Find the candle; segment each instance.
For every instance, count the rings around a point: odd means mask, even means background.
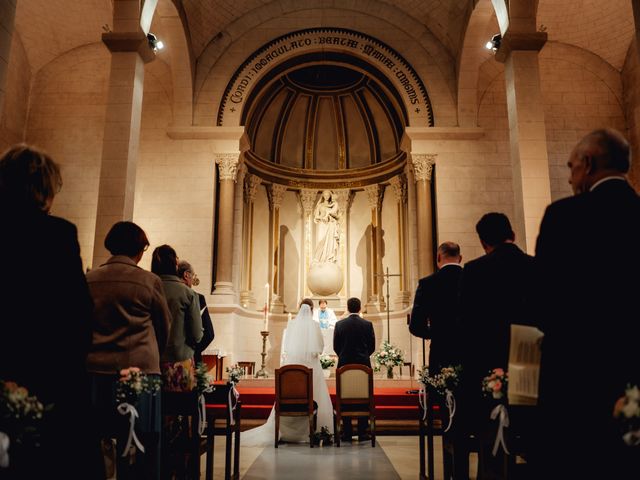
[[[289,311],[288,316],[288,321],[291,322],[292,316],[292,315]]]
[[[269,283],[265,284],[265,306],[264,310],[265,314],[264,323],[264,331],[268,331],[268,326],[269,304]]]

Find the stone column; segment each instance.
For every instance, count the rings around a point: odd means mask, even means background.
[[[303,239],[302,243],[303,247],[303,256],[302,275],[304,287],[303,288],[304,296],[307,297],[311,296],[312,294],[308,287],[307,281],[307,277],[312,261],[312,227],[313,221],[312,219],[314,206],[316,201],[317,191],[308,189],[301,189],[299,192],[299,198],[302,208],[303,222]]]
[[[16,0],[5,0],[0,3],[0,120],[3,114],[4,100],[6,92],[6,83],[9,65],[9,61],[13,34],[14,30]]]
[[[395,299],[395,309],[400,310],[407,308],[410,304],[411,293],[409,291],[408,268],[407,256],[408,249],[407,228],[408,224],[407,213],[407,180],[405,174],[401,174],[390,179],[390,183],[392,187],[397,204],[398,240],[399,262],[399,275],[400,273],[399,284],[400,288]]]
[[[341,268],[345,278],[342,289],[339,293],[340,300],[342,306],[346,307],[346,300],[349,295],[350,273],[348,258],[349,234],[348,236],[349,212],[353,197],[353,194],[349,189],[343,190],[333,190],[334,196],[340,211],[340,231],[338,264]]]
[[[284,304],[282,300],[282,279],[281,274],[282,264],[281,260],[280,229],[279,212],[287,187],[283,185],[273,183],[267,188],[270,210],[270,261],[269,270],[273,292],[271,300],[270,311],[273,313],[284,313]]]
[[[516,32],[510,28],[503,37],[496,59],[505,63],[505,74],[509,123],[511,159],[514,195],[514,227],[516,234],[516,240],[528,253],[533,253],[540,223],[546,207],[551,201],[549,171],[543,101],[540,84],[538,53],[547,40],[547,34],[543,32]]]
[[[219,188],[218,223],[217,227],[216,280],[214,285],[213,298],[213,303],[224,304],[233,303],[235,299],[232,278],[234,221],[235,186],[239,159],[239,153],[214,153],[215,162],[218,167]]]
[[[110,72],[98,195],[93,260],[93,268],[98,267],[110,256],[103,245],[104,239],[111,226],[118,221],[131,220],[133,216],[134,196],[139,144],[144,78],[144,64],[154,59],[155,55],[149,44],[145,33],[140,26],[140,2],[115,0],[113,13],[114,31],[102,34],[102,39],[111,53]]]
[[[431,184],[433,168],[437,154],[411,154],[416,186],[416,204],[417,226],[418,256],[418,277],[422,278],[434,272],[433,243],[432,216]]]
[[[382,202],[384,194],[384,186],[376,184],[364,187],[365,191],[367,195],[371,212],[371,232],[370,249],[371,255],[369,261],[369,274],[371,289],[369,298],[367,304],[367,312],[383,311],[386,307],[384,296],[382,292],[383,278],[380,274],[383,274],[382,261],[382,225],[381,218]]]
[[[255,304],[255,300],[252,289],[252,263],[254,203],[256,194],[262,180],[257,176],[252,174],[248,174],[244,177],[243,188],[243,197],[244,201],[243,216],[242,241],[242,264],[241,279],[242,289],[240,293],[240,303],[245,308],[252,308]]]

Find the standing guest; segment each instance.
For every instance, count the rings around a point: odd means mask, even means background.
[[[194,354],[194,360],[196,365],[202,362],[202,353],[209,345],[213,340],[215,336],[213,324],[207,306],[205,296],[197,292],[199,302],[199,306],[202,319],[203,330],[203,336],[201,340],[196,346]],[[183,259],[178,262],[178,275],[188,287],[192,288],[199,285],[199,280],[191,264]]]
[[[335,351],[338,355],[338,368],[348,364],[360,364],[371,368],[370,357],[375,350],[375,335],[372,323],[360,317],[361,307],[361,300],[354,297],[347,300],[348,317],[341,320],[336,323],[333,342]],[[358,417],[358,436],[361,441],[367,440],[366,431],[368,421],[366,417]],[[345,441],[351,441],[352,431],[351,417],[344,417],[343,424],[343,436]]]
[[[161,416],[160,412],[160,395],[141,394],[137,407],[140,417],[136,423],[140,429],[142,442],[146,453],[137,455],[136,470],[128,468],[129,459],[122,457],[122,449],[126,443],[129,430],[128,418],[117,414],[115,392],[120,370],[135,366],[147,375],[160,378],[160,357],[166,346],[171,319],[161,280],[155,275],[137,266],[149,245],[145,232],[135,223],[123,221],[113,225],[104,240],[105,247],[112,255],[104,264],[87,273],[87,280],[95,306],[93,313],[93,340],[87,360],[87,368],[92,378],[92,397],[98,424],[105,437],[115,433],[117,437],[118,478],[159,478]]]
[[[429,370],[432,375],[439,373],[440,369],[460,362],[458,349],[460,338],[457,334],[457,319],[458,289],[462,272],[460,249],[459,245],[453,242],[444,242],[437,249],[437,261],[438,271],[420,280],[416,291],[409,328],[411,334],[424,339],[431,339],[429,351]]]
[[[543,334],[540,386],[541,466],[540,478],[637,478],[640,473],[640,454],[638,448],[626,446],[612,416],[615,401],[623,395],[627,384],[640,386],[640,365],[638,361],[638,340],[640,336],[640,321],[638,317],[638,282],[631,279],[640,269],[640,199],[625,177],[630,167],[629,144],[618,131],[608,129],[592,131],[578,143],[568,159],[569,181],[576,196],[556,201],[548,207],[542,221],[536,248],[536,258],[540,271],[545,315],[540,318]]]
[[[322,299],[318,301],[319,308],[313,312],[313,317],[316,322],[318,322],[321,330],[324,342],[324,346],[323,355],[336,355],[332,348],[333,335],[337,319],[333,309],[329,308],[326,299]]]
[[[196,292],[182,282],[177,273],[178,259],[175,250],[168,245],[161,245],[154,250],[152,258],[152,272],[156,274],[161,278],[172,319],[167,346],[161,357],[161,366],[163,377],[163,388],[167,391],[191,391],[195,385],[195,371],[194,356],[198,343],[202,340],[203,334],[202,319],[200,313],[199,301]]]
[[[3,266],[5,273],[0,281],[0,380],[15,382],[25,387],[45,405],[52,405],[52,410],[46,413],[40,429],[42,435],[40,448],[28,455],[28,462],[23,463],[10,450],[18,451],[16,440],[8,446],[12,457],[9,469],[0,469],[0,478],[39,478],[45,475],[55,478],[95,478],[96,472],[92,469],[100,463],[97,438],[90,433],[88,418],[90,402],[88,379],[85,367],[86,356],[91,342],[91,300],[83,272],[76,227],[67,221],[49,214],[55,195],[61,190],[62,180],[58,165],[45,153],[27,145],[16,145],[0,157],[0,221],[2,225],[0,248],[4,255]],[[0,432],[9,432],[0,419]],[[68,448],[74,446],[73,454]]]
[[[532,289],[534,282],[534,259],[525,253],[514,243],[515,235],[507,216],[501,213],[488,213],[481,218],[475,227],[486,255],[466,263],[462,275],[460,291],[460,310],[462,358],[462,375],[460,407],[456,418],[463,423],[462,429],[475,434],[483,427],[490,414],[482,408],[482,380],[494,367],[507,370],[508,364],[511,324],[532,324]],[[486,470],[498,469],[499,465],[490,461],[492,457],[490,450],[486,456]]]

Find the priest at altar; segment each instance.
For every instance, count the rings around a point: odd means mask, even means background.
[[[327,306],[327,301],[322,298],[319,302],[319,308],[313,310],[313,319],[320,324],[320,327],[324,343],[324,349],[322,353],[325,355],[336,355],[333,349],[333,336],[337,319],[337,318],[333,310]]]

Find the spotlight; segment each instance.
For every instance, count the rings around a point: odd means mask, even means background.
[[[491,40],[486,43],[485,48],[494,52],[492,53],[496,53],[499,48],[500,48],[501,40],[502,39],[501,34],[496,34],[492,36]]]
[[[162,41],[158,40],[156,36],[152,33],[148,33],[147,36],[147,40],[148,38],[149,45],[153,50],[155,52],[164,48],[164,45]]]

